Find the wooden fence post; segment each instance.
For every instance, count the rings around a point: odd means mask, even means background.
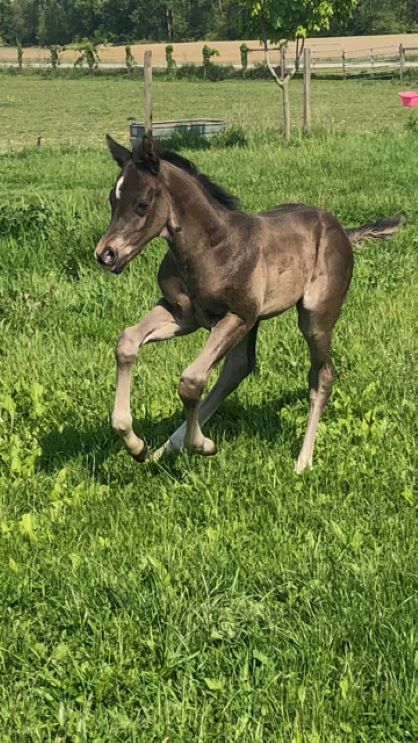
[[[346,80],[346,57],[345,50],[343,50],[342,53],[342,71],[343,79]]]
[[[309,48],[305,48],[304,53],[304,65],[303,69],[304,87],[304,132],[309,134],[311,127],[311,52]]]
[[[144,76],[145,98],[145,106],[144,121],[145,135],[152,136],[152,51],[146,51],[144,55]]]
[[[405,73],[405,49],[402,43],[399,46],[399,60],[400,72],[399,70],[400,79],[402,79]]]

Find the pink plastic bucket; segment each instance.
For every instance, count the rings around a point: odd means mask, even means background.
[[[399,93],[402,105],[410,107],[418,105],[418,91],[405,91]]]

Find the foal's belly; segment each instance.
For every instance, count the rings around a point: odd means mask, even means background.
[[[279,263],[267,264],[266,275],[266,286],[264,294],[264,298],[260,313],[260,318],[265,319],[281,313],[297,303],[303,297],[305,282],[305,275],[303,263],[295,257],[290,257],[286,260],[280,261]]]

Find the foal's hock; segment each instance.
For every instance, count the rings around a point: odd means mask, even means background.
[[[311,363],[309,374],[310,413],[303,443],[296,465],[297,473],[312,464],[314,439],[321,414],[331,393],[333,370],[330,350],[331,336],[351,280],[353,264],[352,245],[365,238],[385,238],[399,230],[400,217],[396,216],[346,231],[333,216],[322,210],[301,204],[279,205],[263,213],[249,214],[239,211],[237,199],[196,169],[194,164],[170,150],[158,152],[152,139],[147,137],[131,152],[107,136],[109,150],[121,169],[114,187],[110,193],[111,223],[96,247],[96,258],[103,267],[117,274],[154,238],[161,235],[167,242],[168,249],[159,268],[158,281],[162,295],[156,306],[137,324],[126,329],[119,338],[116,351],[117,367],[116,396],[111,422],[132,457],[142,462],[147,456],[144,441],[133,432],[130,405],[131,370],[142,345],[191,333],[202,326],[211,332],[202,351],[180,376],[179,394],[184,406],[186,421],[153,456],[158,458],[165,452],[176,451],[184,447],[204,455],[216,453],[215,443],[203,434],[202,427],[222,402],[254,368],[257,329],[260,321],[275,316],[296,305],[299,325],[308,345]],[[213,368],[224,357],[224,364],[216,383],[201,403],[201,398]]]

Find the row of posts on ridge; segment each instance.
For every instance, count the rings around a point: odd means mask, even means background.
[[[146,134],[152,137],[152,51],[146,51],[144,55],[144,80],[145,98],[144,129]],[[304,49],[303,79],[304,100],[303,115],[303,128],[305,133],[309,133],[311,128],[311,53],[310,49]],[[290,141],[290,125],[286,125],[286,111],[285,116],[284,137],[286,141]],[[284,77],[285,67],[285,59],[283,53],[281,67],[281,76]],[[284,96],[284,107],[286,105]]]

